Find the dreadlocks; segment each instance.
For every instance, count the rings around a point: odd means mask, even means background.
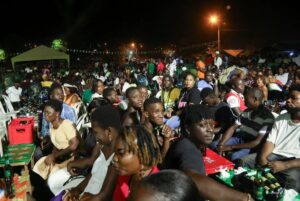
[[[133,126],[129,127],[125,127],[124,131],[120,134],[120,136],[124,141],[128,147],[128,151],[133,153],[137,155],[141,163],[142,164],[147,166],[152,167],[161,162],[161,158],[159,146],[158,145],[152,134],[142,126]]]

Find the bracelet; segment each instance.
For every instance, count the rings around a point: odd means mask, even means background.
[[[247,201],[251,201],[251,195],[248,193],[246,193],[247,197]]]

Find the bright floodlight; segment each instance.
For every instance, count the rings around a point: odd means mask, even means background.
[[[135,43],[131,43],[131,47],[134,48],[135,48]]]
[[[216,24],[218,21],[218,17],[214,15],[210,17],[210,21],[212,24]]]

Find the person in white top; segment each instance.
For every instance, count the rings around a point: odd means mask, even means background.
[[[270,167],[272,172],[283,177],[286,182],[286,189],[293,189],[300,192],[300,84],[297,85],[291,86],[289,90],[290,96],[287,100],[288,113],[283,114],[279,116],[276,120],[274,125],[264,145],[261,153],[259,156],[259,161],[262,166],[266,165]]]
[[[220,52],[218,51],[216,51],[216,55],[214,59],[214,65],[217,66],[218,69],[220,69],[221,64],[222,66],[223,61],[220,55]]]
[[[115,109],[109,105],[105,106],[101,106],[95,110],[92,114],[91,118],[93,134],[95,135],[97,142],[97,146],[101,146],[100,154],[94,163],[91,173],[84,179],[75,182],[71,181],[67,184],[61,186],[60,191],[66,189],[71,189],[64,194],[63,201],[80,200],[85,200],[89,198],[97,200],[111,200],[112,195],[114,186],[113,183],[117,182],[118,177],[117,173],[112,165],[110,165],[114,154],[114,147],[116,139],[121,129],[121,125],[119,112]],[[59,196],[58,188],[51,188],[51,186],[54,187],[50,182],[57,183],[54,178],[50,181],[49,177],[48,184],[52,190],[56,190],[55,194]],[[61,179],[60,176],[63,176],[65,179],[66,172],[61,171],[61,174],[56,176],[56,179]]]
[[[278,74],[275,75],[276,79],[280,81],[283,85],[286,85],[288,81],[289,74],[288,72],[284,72],[284,71],[283,67],[279,67],[278,70]]]
[[[15,110],[19,109],[21,107],[20,103],[21,101],[22,87],[21,89],[19,81],[15,81],[14,86],[8,87],[6,91],[6,93],[8,96]]]
[[[103,96],[103,90],[105,89],[105,85],[103,81],[101,80],[96,80],[93,84],[92,90],[93,94],[92,95],[92,99],[97,98],[102,98]]]

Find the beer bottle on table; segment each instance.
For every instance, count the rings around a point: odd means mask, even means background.
[[[256,181],[255,182],[256,187],[255,190],[257,190],[253,193],[255,193],[255,199],[259,201],[263,201],[264,199],[264,184],[262,178],[262,173],[261,169],[257,169]]]
[[[272,188],[277,189],[275,188],[280,188],[281,187],[277,180],[271,173],[267,173],[266,176],[268,180],[272,183]]]
[[[4,174],[5,178],[5,182],[6,196],[9,198],[13,198],[15,193],[13,178],[13,176],[12,169],[10,165],[9,160],[8,158],[5,158]]]

